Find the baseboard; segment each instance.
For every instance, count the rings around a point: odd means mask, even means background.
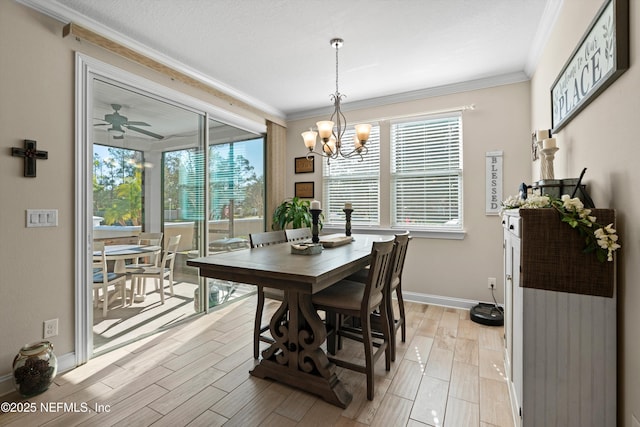
[[[404,300],[414,302],[426,304],[430,304],[449,307],[465,309],[469,309],[478,304],[478,300],[471,300],[427,294],[404,291],[403,289],[402,294]]]
[[[76,367],[76,361],[75,352],[71,352],[60,356],[56,355],[58,363],[58,368],[57,375],[70,370]],[[0,377],[0,396],[3,396],[12,392],[15,391],[13,380],[13,374],[9,373]]]

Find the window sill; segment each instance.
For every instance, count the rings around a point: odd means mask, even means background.
[[[422,229],[418,230],[414,229],[375,227],[356,227],[351,229],[353,234],[375,234],[392,235],[409,230],[412,237],[417,238],[439,239],[454,240],[463,240],[466,235],[466,231],[462,230],[432,230]],[[326,225],[322,228],[322,233],[326,234],[339,233],[345,232],[343,228]]]

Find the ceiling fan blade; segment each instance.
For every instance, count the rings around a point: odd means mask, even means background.
[[[128,125],[141,126],[151,126],[151,125],[145,122],[139,121],[128,121],[127,123]]]
[[[155,133],[142,129],[138,128],[134,126],[131,126],[127,124],[128,125],[124,125],[127,129],[138,132],[157,139],[164,139],[164,136]]]
[[[94,126],[107,126],[111,124],[108,123],[101,123],[97,124],[94,124]]]

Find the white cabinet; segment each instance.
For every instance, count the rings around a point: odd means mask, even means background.
[[[574,259],[566,254],[571,248],[563,248],[558,264],[551,267],[540,264],[538,260],[552,255],[540,253],[540,241],[536,244],[534,253],[528,240],[541,237],[527,224],[528,218],[514,210],[503,216],[504,238],[505,330],[505,366],[516,426],[616,426],[616,297],[581,294],[574,289],[570,292],[544,289],[548,283],[531,283],[531,279],[538,276],[527,272],[550,269],[549,274],[539,276],[547,279],[551,288],[564,285],[552,283],[556,277],[552,269],[565,269]],[[603,268],[611,268],[611,265],[591,264],[587,267],[599,273],[589,277],[597,277]],[[562,233],[578,233],[566,224],[562,224]],[[585,263],[581,253],[574,262]],[[581,274],[576,280],[585,281]],[[550,244],[549,251],[557,250]],[[593,288],[593,282],[584,286]],[[538,222],[536,230],[542,227]]]

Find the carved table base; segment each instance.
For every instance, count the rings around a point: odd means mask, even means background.
[[[334,364],[329,361],[325,353],[320,347],[327,337],[325,326],[311,303],[311,295],[303,294],[293,291],[287,291],[283,302],[270,321],[270,330],[275,342],[268,348],[262,352],[263,359],[250,373],[255,376],[261,378],[270,378],[315,394],[321,397],[326,401],[345,409],[352,400],[352,396],[338,379],[335,372],[336,368]]]

